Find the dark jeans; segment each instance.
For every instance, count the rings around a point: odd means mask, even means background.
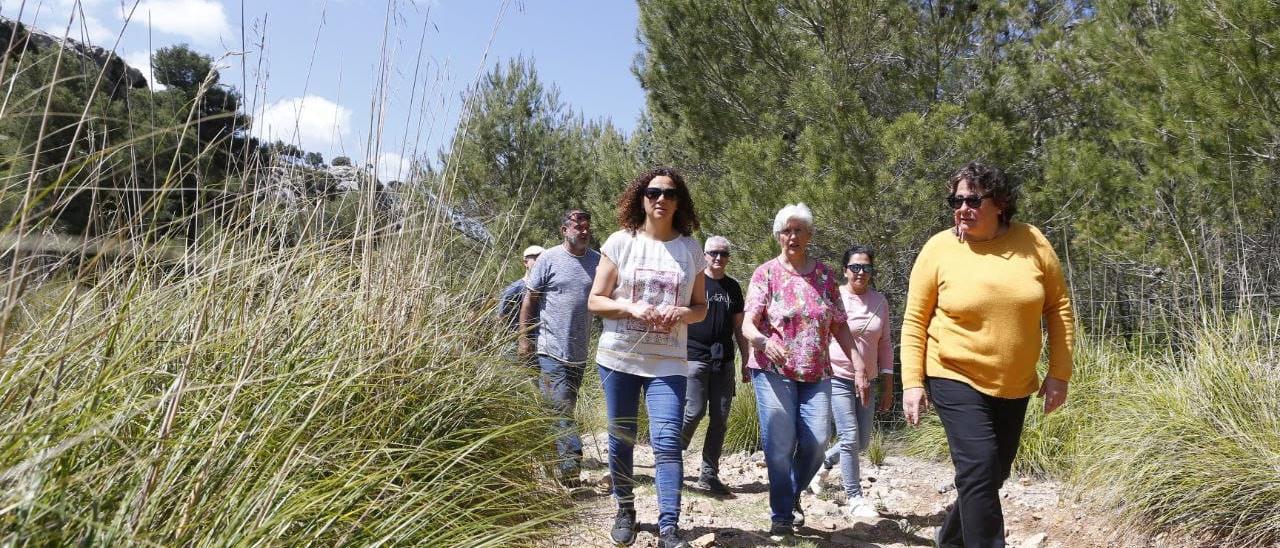
[[[688,377],[683,420],[682,449],[688,449],[692,438],[702,418],[709,414],[708,427],[702,449],[702,460],[701,477],[718,477],[719,461],[721,456],[732,400],[735,394],[735,377],[732,363],[721,364],[718,371],[711,371],[711,365],[705,362],[690,361],[694,373]]]
[[[602,366],[598,366],[603,391],[605,396],[609,425],[609,463],[613,484],[613,493],[620,508],[634,508],[633,451],[638,428],[637,419],[642,391],[648,413],[650,442],[655,462],[655,477],[659,514],[659,530],[678,526],[683,472],[680,444],[681,423],[686,387],[686,377],[682,375],[659,377],[644,377],[616,371]]]
[[[578,432],[574,414],[579,391],[585,369],[584,365],[566,363],[546,355],[538,354],[537,359],[541,371],[540,378],[540,391],[558,418],[556,424],[559,433],[556,441],[557,453],[560,459],[559,468],[562,473],[576,477],[583,456],[582,443]]]
[[[1004,547],[1004,524],[999,489],[1009,474],[1017,451],[1029,398],[1005,399],[983,394],[965,383],[947,379],[929,377],[926,381],[927,393],[943,424],[955,470],[955,482],[958,499],[945,518],[938,534],[942,546],[961,546],[969,548]]]

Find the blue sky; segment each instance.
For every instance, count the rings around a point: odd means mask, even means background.
[[[629,68],[639,48],[636,39],[637,8],[634,2],[570,0],[382,0],[267,0],[237,2],[214,0],[27,0],[21,20],[52,34],[61,34],[72,20],[71,36],[110,49],[120,34],[119,54],[146,74],[147,51],[182,42],[222,62],[222,82],[240,88],[256,121],[254,130],[259,136],[295,142],[305,149],[322,152],[327,160],[339,154],[377,164],[383,178],[395,178],[411,156],[434,160],[453,132],[462,103],[461,92],[480,74],[519,54],[534,59],[542,81],[559,87],[561,100],[588,118],[608,118],[625,133],[631,131],[644,105],[643,93]],[[22,1],[0,0],[0,15],[17,19]],[[123,14],[133,9],[134,17],[126,27]],[[372,107],[384,96],[379,113]],[[417,93],[413,92],[417,64]],[[369,138],[381,134],[381,142]]]

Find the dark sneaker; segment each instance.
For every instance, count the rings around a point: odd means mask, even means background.
[[[805,524],[805,515],[799,500],[796,500],[793,512],[793,524],[795,528],[803,527]]]
[[[636,535],[636,513],[634,509],[619,508],[615,520],[611,533],[611,539],[619,545],[628,546],[634,542]]]
[[[690,548],[691,545],[680,536],[677,528],[673,527],[669,527],[662,530],[660,535],[659,544],[659,548]]]
[[[769,532],[769,536],[777,540],[780,540],[785,537],[789,537],[794,535],[794,529],[792,525],[778,522],[773,522],[770,527]]]
[[[694,486],[698,489],[707,491],[713,494],[722,496],[731,494],[730,490],[716,476],[702,476]]]

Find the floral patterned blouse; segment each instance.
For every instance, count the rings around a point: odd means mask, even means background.
[[[835,274],[823,263],[817,262],[811,272],[801,275],[787,270],[779,260],[775,258],[759,266],[752,275],[746,299],[745,311],[750,315],[754,313],[757,319],[756,326],[762,334],[779,343],[788,351],[786,363],[773,364],[761,349],[753,349],[747,367],[776,373],[794,380],[804,382],[816,382],[830,376],[832,371],[828,351],[833,325],[847,321]]]

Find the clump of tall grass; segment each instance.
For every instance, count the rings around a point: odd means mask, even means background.
[[[1211,538],[1226,545],[1273,545],[1280,542],[1280,355],[1276,348],[1277,333],[1273,322],[1242,319],[1226,327],[1202,330],[1193,336],[1194,345],[1181,355],[1167,354],[1158,358],[1161,366],[1145,368],[1111,398],[1101,401],[1095,427],[1078,453],[1076,483],[1100,503],[1116,510],[1123,522],[1137,527]]]
[[[756,402],[752,385],[739,382],[740,377],[736,382],[736,393],[732,402],[727,423],[724,445],[725,453],[742,452],[754,452],[760,448],[760,433]]]
[[[431,225],[423,213],[394,236],[366,234],[351,239],[281,248],[250,234],[226,234],[188,247],[176,265],[140,256],[54,276],[54,281],[4,288],[18,299],[0,344],[0,501],[0,529],[7,542],[50,544],[297,544],[394,543],[444,545],[533,543],[567,515],[564,495],[543,481],[552,443],[547,415],[517,366],[497,358],[509,342],[488,316],[495,275],[490,255],[468,248],[447,225]]]

